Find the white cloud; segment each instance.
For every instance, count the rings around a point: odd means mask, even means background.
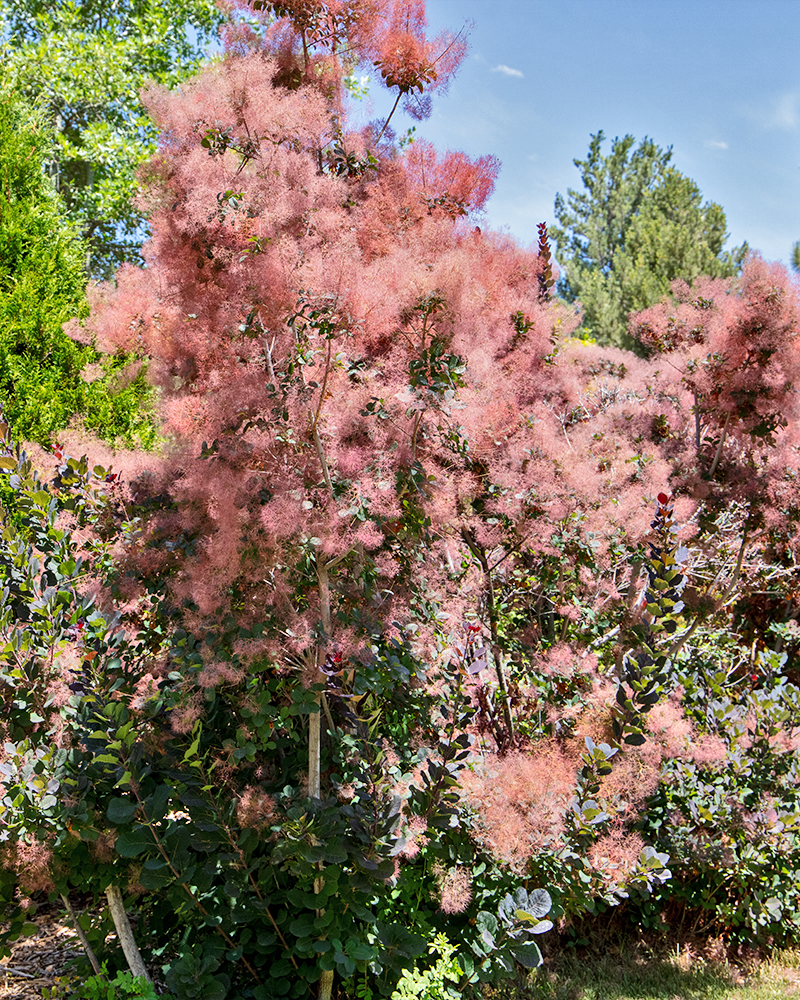
[[[767,104],[759,106],[750,105],[745,108],[745,113],[763,128],[772,129],[776,128],[788,131],[796,130],[800,121],[800,93],[793,91],[784,93],[775,97]]]
[[[768,127],[775,127],[788,130],[792,130],[796,128],[798,123],[798,95],[795,93],[785,93],[776,102],[766,123]]]
[[[498,72],[508,76],[520,78],[524,78],[524,74],[519,70],[510,67],[503,64],[499,64],[490,71],[494,72]]]
[[[723,141],[705,141],[705,147],[713,149],[726,150],[729,148],[727,143]]]

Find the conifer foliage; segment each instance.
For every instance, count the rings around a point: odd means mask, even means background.
[[[628,316],[652,305],[669,293],[673,280],[691,282],[699,276],[730,277],[739,271],[748,251],[747,244],[722,252],[727,238],[725,213],[718,204],[703,201],[697,184],[671,166],[672,149],[663,150],[647,137],[635,149],[633,135],[613,139],[608,155],[602,154],[603,132],[592,135],[586,160],[573,160],[581,175],[583,191],[568,189],[566,199],[557,194],[554,211],[560,226],[551,232],[558,245],[558,258],[567,271],[560,290],[569,302],[579,300],[584,314],[582,326],[588,335],[605,343],[634,348],[637,344],[627,333]]]

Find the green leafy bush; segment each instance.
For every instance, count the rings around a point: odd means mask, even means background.
[[[446,936],[441,933],[436,935],[428,947],[429,954],[438,956],[431,967],[422,970],[415,964],[414,968],[405,970],[390,1000],[409,1000],[414,997],[423,1000],[446,1000],[460,997],[462,993],[453,986],[461,980],[463,972],[455,956],[456,946],[449,942]]]
[[[153,984],[143,977],[138,977],[127,971],[118,972],[113,979],[109,979],[107,968],[104,964],[102,974],[89,977],[79,984],[69,983],[63,986],[43,990],[44,1000],[160,1000],[172,1000],[169,994],[158,993]]]
[[[0,400],[14,436],[46,445],[77,415],[88,428],[104,438],[151,448],[155,441],[155,430],[150,413],[151,391],[146,382],[146,369],[124,353],[103,359],[92,346],[84,346],[71,339],[62,328],[67,321],[86,314],[86,247],[75,226],[66,220],[64,207],[44,171],[44,163],[52,151],[53,137],[42,108],[28,106],[9,88],[0,88],[0,175],[2,179],[0,226]]]
[[[685,687],[685,699],[701,727],[716,734],[729,745],[724,767],[707,768],[679,760],[666,763],[663,780],[641,823],[650,837],[672,856],[673,881],[660,888],[645,909],[652,915],[671,904],[678,907],[693,929],[723,934],[730,940],[749,943],[794,942],[800,932],[800,762],[795,744],[800,717],[800,690],[782,674],[787,655],[762,650],[744,672],[715,658],[694,656],[684,663],[676,680]]]

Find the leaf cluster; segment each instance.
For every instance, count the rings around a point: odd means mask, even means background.
[[[86,244],[74,223],[67,220],[64,204],[42,169],[53,151],[54,135],[47,123],[44,104],[28,105],[7,84],[0,92],[0,174],[2,181],[0,224],[0,395],[4,404],[4,417],[15,436],[46,444],[78,414],[89,429],[110,440],[120,439],[129,444],[152,444],[155,432],[146,413],[150,393],[145,381],[145,368],[123,353],[102,360],[94,348],[77,344],[62,329],[64,323],[88,311],[84,296]],[[96,377],[87,381],[85,371],[93,366]]]
[[[92,274],[108,276],[125,260],[138,260],[144,219],[134,202],[138,189],[136,170],[154,153],[156,133],[139,101],[140,90],[150,85],[174,86],[196,70],[224,15],[211,0],[169,0],[165,3],[135,0],[109,5],[86,0],[76,3],[43,3],[38,0],[7,0],[0,7],[3,62],[15,90],[29,99],[42,101],[55,134],[48,153],[49,171],[67,207],[68,216],[90,248]]]

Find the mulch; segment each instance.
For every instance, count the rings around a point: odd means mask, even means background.
[[[0,999],[5,1000],[41,1000],[43,987],[52,989],[58,976],[62,974],[65,963],[83,951],[73,928],[64,920],[62,912],[59,908],[45,904],[40,907],[30,921],[38,926],[36,934],[22,938],[10,945],[12,956],[0,960]]]

